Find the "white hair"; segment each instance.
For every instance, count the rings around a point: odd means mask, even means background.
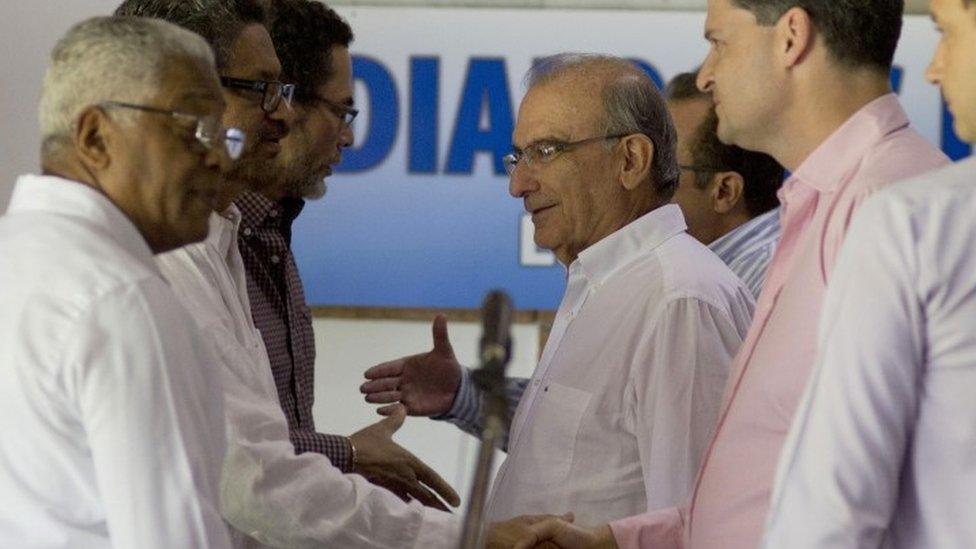
[[[650,78],[632,62],[623,58],[601,54],[568,52],[554,55],[542,59],[532,66],[526,75],[524,82],[528,89],[550,83],[566,75],[601,69],[608,72],[601,95],[606,118],[606,135],[637,133],[647,136],[655,146],[651,172],[653,188],[661,198],[670,198],[676,189],[680,173],[677,161],[677,134],[663,98]]]
[[[40,128],[45,150],[53,143],[67,139],[75,129],[79,115],[86,108],[104,101],[145,102],[158,91],[166,64],[176,59],[197,60],[214,67],[214,56],[211,48],[200,36],[161,20],[136,17],[95,17],[82,22],[71,28],[53,49],[44,81],[39,111]]]

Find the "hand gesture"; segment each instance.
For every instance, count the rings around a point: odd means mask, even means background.
[[[395,405],[388,417],[351,435],[350,440],[355,449],[356,456],[353,471],[364,476],[373,483],[388,489],[402,498],[410,496],[427,506],[448,510],[431,491],[435,492],[454,507],[460,504],[460,498],[451,486],[434,471],[415,456],[392,440],[392,435],[398,430],[405,420],[406,412],[403,406]]]
[[[408,414],[418,416],[431,416],[446,413],[452,406],[461,378],[461,367],[456,358],[448,337],[446,318],[439,314],[432,323],[433,349],[426,353],[401,358],[374,366],[363,374],[368,380],[360,388],[367,402],[380,404],[401,403],[406,406]],[[394,404],[378,408],[378,414],[389,415],[397,408]]]
[[[534,533],[530,526],[548,521],[572,521],[574,516],[570,513],[560,517],[553,515],[525,515],[501,522],[491,523],[486,528],[484,538],[484,549],[510,549],[518,542],[527,543],[529,539],[533,539]],[[525,545],[530,548],[537,547],[548,549],[558,548],[558,546],[546,540],[540,540],[538,544]]]

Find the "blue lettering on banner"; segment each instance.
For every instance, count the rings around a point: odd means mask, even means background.
[[[511,150],[511,136],[514,128],[513,111],[505,60],[501,58],[472,58],[469,63],[467,74],[456,119],[445,172],[452,174],[472,174],[476,153],[487,152],[492,154],[495,174],[501,175],[505,173],[502,157]],[[487,127],[482,127],[483,114],[487,114]]]
[[[367,91],[368,101],[365,109],[369,114],[369,127],[362,131],[356,131],[357,137],[365,136],[360,143],[343,153],[343,162],[336,168],[337,173],[357,173],[366,171],[380,166],[392,150],[395,144],[400,116],[397,88],[396,83],[391,73],[379,60],[355,54],[352,58],[352,67],[355,80],[363,82]]]
[[[440,76],[440,58],[432,57],[413,57],[410,62],[411,93],[410,98],[410,112],[408,146],[408,169],[409,173],[432,174],[437,173],[438,155],[438,133],[439,119],[438,115]]]

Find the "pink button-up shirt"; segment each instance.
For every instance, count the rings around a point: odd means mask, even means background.
[[[753,549],[759,544],[780,451],[814,361],[819,314],[830,272],[853,215],[866,196],[891,183],[945,165],[949,159],[909,127],[908,118],[894,95],[886,95],[866,105],[827,139],[800,166],[781,189],[783,235],[771,263],[750,330],[733,363],[715,433],[700,470],[689,508],[659,510],[611,523],[615,538],[621,548],[690,548]]]

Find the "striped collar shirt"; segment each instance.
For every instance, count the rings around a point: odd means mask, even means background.
[[[781,233],[779,207],[752,219],[712,242],[708,246],[743,282],[757,300],[765,278],[769,264]]]

